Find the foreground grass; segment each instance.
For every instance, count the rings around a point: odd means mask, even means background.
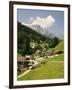
[[[45,63],[47,64],[41,65],[41,67],[34,69],[32,69],[29,73],[24,76],[21,77],[17,80],[33,80],[46,79],[50,79],[63,78],[64,76],[64,63],[63,59],[64,61],[63,57],[63,53],[62,55],[55,57],[47,59],[49,60]]]

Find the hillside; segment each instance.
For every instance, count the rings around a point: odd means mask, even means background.
[[[53,49],[57,51],[58,50],[64,51],[64,41],[62,41]]]
[[[31,54],[36,51],[33,49],[32,48],[31,46],[33,46],[29,44],[35,44],[37,47],[38,49],[39,47],[40,40],[41,41],[45,41],[48,39],[46,37],[42,35],[28,27],[24,25],[22,25],[19,21],[17,24],[18,32],[17,34],[18,38],[17,36],[18,40],[17,38],[18,48],[18,54],[24,55],[27,54]],[[35,49],[36,49],[36,48],[35,48]]]
[[[22,25],[19,21],[17,24],[17,31],[18,29],[17,34],[17,46],[18,44],[17,48],[19,48],[17,50],[18,54],[23,55],[23,56],[27,54],[27,55],[31,55],[35,53],[36,53],[37,50],[40,50],[41,52],[45,50],[48,50],[50,48],[54,48],[59,42],[60,41],[59,38],[55,37],[49,37],[52,35],[48,35],[46,38],[46,36],[39,33],[35,30],[31,29],[31,28],[25,25]]]
[[[36,36],[36,39],[43,39],[41,38],[46,39],[46,37],[36,31],[25,25],[22,25],[19,21],[18,24],[17,22],[18,26],[17,29],[18,27],[18,32],[22,32],[22,31],[27,35],[31,37],[32,34],[35,38]]]

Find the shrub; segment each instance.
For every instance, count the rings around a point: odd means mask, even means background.
[[[58,50],[60,51],[56,51],[55,54],[61,54],[65,52]]]

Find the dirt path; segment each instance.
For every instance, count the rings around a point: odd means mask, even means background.
[[[17,77],[18,78],[19,78],[25,75],[30,72],[34,64],[35,66],[38,62],[36,61],[33,62],[35,63],[31,66],[30,66],[28,70],[27,70],[22,74]]]
[[[27,70],[22,74],[17,77],[18,78],[19,78],[25,75],[29,72],[30,72],[30,71],[32,67],[31,65],[28,70]]]

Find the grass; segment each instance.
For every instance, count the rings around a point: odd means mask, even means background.
[[[64,41],[61,41],[54,49],[55,51],[60,50],[64,51]]]
[[[64,54],[62,54],[58,56],[54,56],[54,58],[50,58],[47,60],[54,61],[64,61]]]
[[[32,69],[29,73],[24,76],[21,77],[17,80],[33,80],[46,79],[50,79],[63,78],[64,76],[64,63],[63,59],[64,61],[63,55],[62,53],[62,55],[51,58],[47,59],[48,61],[43,65],[42,63],[41,67],[34,69]]]

